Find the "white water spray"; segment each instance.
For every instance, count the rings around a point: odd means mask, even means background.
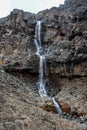
[[[39,81],[38,90],[41,97],[47,96],[47,93],[45,89],[45,85],[44,74],[44,66],[46,62],[45,63],[45,59],[44,55],[40,54],[42,53],[41,40],[41,21],[37,21],[36,27],[35,30],[35,40],[34,40],[36,47],[37,50],[36,53],[39,57],[40,58],[39,67]],[[46,69],[45,70],[46,72]]]
[[[37,21],[36,27],[35,30],[35,37],[34,41],[36,48],[37,52],[36,50],[36,53],[40,59],[39,66],[39,81],[38,90],[41,97],[43,97],[47,96],[47,93],[45,87],[46,83],[44,77],[44,72],[46,74],[47,73],[46,64],[46,60],[44,55],[42,55],[43,49],[41,43],[41,21]],[[59,105],[56,101],[54,97],[52,97],[52,100],[54,105],[56,109],[58,114],[61,115],[62,113],[62,111]]]
[[[62,111],[60,106],[56,101],[54,97],[52,97],[52,100],[57,112],[59,115],[62,115]]]
[[[41,21],[37,21],[37,23],[35,29],[35,37],[37,41],[38,45],[39,44],[38,46],[40,49],[41,45]]]

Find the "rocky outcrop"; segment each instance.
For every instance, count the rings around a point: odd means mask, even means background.
[[[46,56],[49,72],[50,73],[55,73],[59,75],[64,77],[87,76],[87,44],[86,46],[87,40],[87,24],[86,26],[87,21],[87,17],[86,12],[87,14],[86,6],[85,2],[82,1],[82,5],[80,0],[80,2],[81,8],[84,4],[84,11],[80,12],[80,11],[76,12],[74,9],[74,13],[70,12],[70,13],[66,12],[69,5],[71,5],[70,8],[75,8],[74,5],[79,6],[78,5],[76,1],[75,5],[74,2],[68,1],[68,5],[66,0],[65,2],[64,9],[64,10],[60,8],[54,7],[49,10],[45,10],[38,13],[37,16],[38,20],[42,20],[41,38],[43,49]],[[33,53],[35,53],[36,49],[34,42],[35,28],[36,21],[35,18],[35,14],[27,13],[29,12],[24,12],[21,10],[15,10],[6,18],[4,18],[0,20],[1,25],[0,23],[1,31],[0,30],[1,37],[0,41],[1,39],[0,45],[1,43],[0,52],[1,50],[0,56],[1,62],[8,63],[6,62],[7,56],[9,60],[9,56],[13,57],[14,61],[14,65],[17,62],[18,62],[14,57],[17,56],[20,62],[20,55],[24,56],[26,60],[26,62],[23,60],[21,60],[21,68],[18,69],[22,70],[23,69],[32,71],[33,74],[35,66],[35,64],[37,69],[38,67],[38,63],[36,64],[36,62],[34,58]],[[26,55],[32,59],[32,63],[28,59],[29,64],[31,64],[32,68],[31,70],[26,64],[27,60]],[[15,70],[16,66],[15,65],[9,68],[13,68]],[[37,70],[36,68],[36,73],[38,73],[38,68]],[[10,67],[12,63],[9,62]],[[8,65],[9,64],[5,64],[5,66]],[[7,68],[9,67],[4,67]]]
[[[29,83],[27,87],[26,84],[22,81],[24,80],[20,80],[16,77],[12,75],[0,70],[0,130],[23,130],[21,129],[28,130],[37,130],[41,129],[44,130],[44,128],[48,130],[52,130],[54,129],[59,130],[57,129],[68,130],[78,130],[86,130],[87,128],[86,123],[83,123],[81,119],[81,124],[79,120],[75,120],[75,118],[70,121],[70,119],[67,120],[59,117],[59,116],[50,111],[51,112],[47,112],[40,107],[42,104],[41,102],[40,104],[41,99],[40,98],[38,94],[34,92],[30,89],[30,85]],[[45,103],[48,103],[49,101],[48,99],[44,99]],[[46,106],[46,104],[44,108],[45,110]],[[45,101],[48,100],[47,102]],[[38,100],[39,98],[40,100]],[[38,106],[39,104],[40,106]]]
[[[38,94],[38,83],[39,75],[38,77],[39,69],[38,71],[39,65],[39,57],[35,54],[36,50],[36,47],[34,43],[35,33],[36,18],[35,14],[30,13],[15,9],[10,14],[10,15],[5,18],[0,19],[0,97],[1,95],[0,102],[0,130],[34,130],[38,129],[45,130],[43,129],[50,130],[56,130],[60,129],[65,130],[87,130],[87,0],[65,0],[65,4],[60,6],[59,8],[55,7],[42,11],[37,14],[37,19],[42,21],[41,34],[41,40],[43,49],[42,53],[45,55],[47,66],[46,89],[49,96],[55,96],[56,101],[60,104],[63,112],[61,119],[57,114],[56,116],[56,111],[54,106],[51,100],[51,98],[47,97],[43,99],[40,98]]]
[[[22,72],[26,71],[33,73],[37,73],[38,71],[38,60],[39,60],[37,56],[36,57],[34,53],[36,50],[34,43],[35,25],[36,21],[35,16],[36,15],[31,13],[25,12],[24,12],[21,10],[14,9],[7,18],[0,19],[0,60],[2,64],[0,65],[4,66],[4,70],[9,71],[18,71]]]
[[[24,54],[15,55],[9,56],[9,59],[8,57],[4,57],[4,63],[2,65],[5,71],[10,72],[18,72],[23,73],[21,72],[28,73],[37,73],[38,72],[39,60],[38,56],[36,55],[28,55],[28,53],[24,53]]]
[[[86,16],[87,10],[87,5],[86,7],[87,2],[83,0],[74,2],[74,0],[72,1],[65,1],[64,10],[63,9],[54,7],[49,10],[41,11],[43,12],[38,13],[38,18],[42,20],[42,26],[43,24],[42,33],[42,38],[43,44],[47,44],[48,48],[47,55],[46,53],[48,65],[51,73],[57,73],[58,75],[65,76],[73,77],[78,76],[87,76],[87,44],[86,46],[87,40],[87,25],[86,27],[87,19],[87,14]],[[70,8],[72,11],[68,13],[68,9],[67,9],[69,5],[71,5]],[[74,7],[76,4],[77,8],[80,1],[80,5],[78,10],[76,7]],[[83,11],[81,8],[82,7],[85,6]],[[72,9],[73,8],[75,8],[77,9],[73,11]]]
[[[85,12],[83,11],[87,9],[87,2],[84,0],[71,0],[73,1],[69,0],[65,0],[64,5],[61,5],[60,8],[66,10],[64,11],[74,12],[78,13],[77,12],[81,13],[79,12]]]

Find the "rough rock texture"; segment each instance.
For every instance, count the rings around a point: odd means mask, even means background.
[[[43,98],[39,97],[38,93],[38,89],[39,69],[38,71],[39,65],[39,57],[35,54],[36,48],[34,42],[35,32],[36,18],[35,14],[16,9],[11,12],[10,15],[4,18],[0,19],[0,130],[60,130],[58,129],[65,130],[87,130],[87,0],[65,0],[65,4],[60,6],[59,8],[55,7],[42,11],[37,14],[37,19],[42,21],[41,36],[42,45],[43,49],[42,52],[46,58],[47,68],[46,89],[49,96],[55,96],[56,101],[59,103],[62,109],[63,113],[61,117],[57,114],[54,106],[50,97]]]
[[[74,11],[72,14],[72,12],[68,13],[59,8],[54,7],[49,10],[45,10],[37,14],[37,18],[41,20],[42,20],[41,38],[43,47],[45,49],[43,49],[47,59],[48,67],[50,73],[57,73],[58,75],[71,77],[72,76],[87,76],[87,23],[87,11],[86,7],[84,7],[84,11],[81,10],[81,7],[79,12]],[[18,61],[19,66],[21,62],[21,68],[18,69],[24,69],[24,63],[25,65],[25,69],[28,69],[27,65],[27,62],[25,64],[23,60],[21,61],[20,60],[20,56],[21,54],[23,58],[23,53],[26,60],[27,61],[26,54],[29,58],[30,56],[32,60],[31,67],[32,65],[32,72],[34,72],[34,68],[35,68],[33,64],[36,64],[36,62],[34,57],[32,57],[33,53],[37,50],[34,43],[35,27],[36,22],[35,17],[35,15],[30,13],[24,12],[20,10],[14,10],[8,17],[0,20],[0,31],[0,38],[1,36],[0,42],[1,46],[0,47],[0,57],[1,61],[5,62],[5,64],[8,57],[8,61],[10,55],[14,60],[14,67],[16,63],[15,54],[17,58],[18,56]],[[78,6],[77,1],[75,4],[71,4],[70,8],[74,7],[74,5]],[[11,62],[13,61],[9,61],[10,66],[12,64]],[[67,4],[67,0],[64,4],[68,6]],[[36,68],[36,73],[38,73],[38,69],[37,70]],[[66,11],[68,7],[65,6]],[[37,68],[38,68],[38,63],[37,64]]]
[[[87,4],[86,0],[71,0],[73,1],[69,0],[65,0],[65,1],[64,5],[61,5],[60,8],[66,10],[64,11],[74,12],[75,10],[76,14],[78,11],[79,13],[85,11],[83,10],[87,9]]]
[[[4,63],[3,65],[5,64],[5,67],[7,68],[8,71],[8,66],[9,66],[9,68],[11,70],[12,67],[12,72],[13,70],[18,70],[19,69],[19,72],[20,70],[24,70],[25,69],[27,70],[28,68],[27,68],[27,65],[29,68],[31,70],[33,68],[34,69],[35,67],[33,66],[33,59],[35,60],[35,57],[33,56],[33,52],[35,51],[36,48],[35,48],[35,45],[34,45],[35,22],[37,21],[35,20],[35,14],[29,13],[28,12],[24,12],[22,10],[17,10],[17,9],[15,9],[10,14],[8,17],[0,19],[0,61]],[[30,59],[30,62],[32,62],[32,63],[29,63],[29,64],[31,64],[31,65],[28,65],[28,63]],[[37,61],[34,61],[34,63],[37,62],[37,64],[39,63]],[[32,65],[33,67],[31,67],[31,65]],[[34,57],[34,58],[31,57]],[[32,61],[31,60],[32,59]]]
[[[42,130],[46,129],[47,130],[56,130],[60,129],[65,130],[86,130],[87,128],[86,124],[84,123],[80,123],[80,122],[75,120],[75,119],[71,121],[61,118],[57,115],[52,112],[47,112],[40,107],[39,108],[38,101],[40,102],[40,100],[38,100],[40,97],[30,89],[30,85],[28,86],[22,81],[10,74],[0,71],[0,130],[37,130],[41,129]],[[47,101],[49,99],[48,97]],[[46,100],[45,101],[46,103]]]
[[[64,11],[61,9],[55,7],[50,9],[51,10],[46,10],[39,13],[38,14],[38,19],[42,19],[42,26],[43,24],[42,33],[42,38],[43,44],[45,44],[51,47],[48,47],[47,54],[46,53],[48,63],[49,65],[50,72],[54,73],[58,73],[60,75],[65,76],[69,75],[70,76],[78,76],[76,75],[83,76],[87,76],[87,6],[84,7],[84,12],[80,7],[80,11],[76,12],[76,10],[72,12],[64,12],[67,11],[67,7],[65,5],[65,10]],[[78,1],[76,2],[73,1],[74,5],[70,6],[71,10],[74,6],[75,5],[77,6]],[[86,3],[87,3],[85,0],[83,1]],[[72,3],[71,0],[70,3]],[[83,6],[82,4],[81,7]],[[65,3],[67,3],[66,1]],[[86,5],[85,3],[84,5]]]

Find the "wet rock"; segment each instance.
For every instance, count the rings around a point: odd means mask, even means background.
[[[40,98],[36,100],[38,100],[38,103],[39,107],[44,108],[42,109],[48,112],[51,112],[56,113],[56,109],[53,103],[52,98],[48,97],[43,98],[45,97],[42,98],[41,100]],[[70,114],[71,113],[71,109],[68,103],[60,102],[59,103],[56,99],[56,101],[60,106],[62,110],[63,113],[67,113]],[[58,114],[58,113],[57,112],[57,114]]]
[[[71,109],[68,103],[60,102],[59,103],[61,107],[63,112],[71,114],[69,113],[71,113]]]
[[[56,113],[55,107],[52,105],[46,104],[48,105],[44,105],[43,110],[47,111],[48,112],[52,112]]]

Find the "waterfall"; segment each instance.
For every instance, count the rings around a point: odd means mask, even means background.
[[[47,96],[47,93],[45,89],[45,85],[44,74],[44,64],[46,67],[45,62],[46,64],[45,56],[41,54],[43,50],[42,51],[41,42],[41,21],[37,21],[36,27],[35,30],[35,38],[34,42],[36,46],[37,51],[36,52],[36,53],[39,57],[40,58],[39,67],[39,79],[38,90],[41,97]],[[45,70],[46,72],[46,68],[45,66]]]
[[[52,100],[57,112],[59,115],[62,115],[62,110],[60,106],[56,101],[54,97],[52,97]]]
[[[46,60],[44,55],[43,54],[43,49],[41,43],[41,21],[37,21],[37,23],[35,29],[35,37],[34,41],[36,48],[36,56],[37,54],[40,59],[39,66],[39,79],[38,90],[41,97],[43,97],[47,96],[47,93],[45,87],[46,84],[45,79],[47,77],[43,77],[46,76],[47,71],[46,66]],[[56,109],[58,114],[61,115],[62,113],[62,111],[59,105],[56,101],[54,97],[52,97],[52,99],[54,106]]]
[[[39,44],[38,46],[40,49],[41,45],[41,21],[37,21],[37,23],[35,29],[35,37],[37,41],[38,45]]]
[[[40,56],[39,70],[39,93],[41,97],[47,96],[47,93],[45,89],[45,85],[44,74],[44,62],[45,64],[44,60],[45,62],[45,57],[44,56]]]

